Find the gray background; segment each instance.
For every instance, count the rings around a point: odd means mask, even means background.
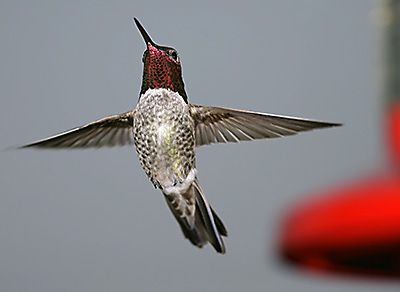
[[[334,121],[345,123],[345,127],[312,132],[286,138],[233,145],[217,145],[200,148],[197,153],[199,177],[206,195],[228,228],[227,255],[217,255],[210,246],[198,250],[185,240],[159,192],[154,190],[140,167],[133,147],[75,151],[53,151],[13,150],[0,152],[0,291],[398,291],[399,283],[312,275],[285,267],[276,258],[276,242],[282,218],[291,207],[311,192],[356,178],[384,165],[384,159],[379,110],[381,106],[376,82],[377,54],[376,30],[371,19],[374,7],[370,1],[310,1],[142,1],[23,1],[1,0],[0,5],[0,149],[40,139],[105,116],[124,112],[136,106],[141,81],[143,41],[132,21],[132,16],[137,16],[156,43],[175,47],[180,52],[187,92],[191,103],[222,106]]]

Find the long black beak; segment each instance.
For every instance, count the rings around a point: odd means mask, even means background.
[[[156,45],[152,40],[144,28],[138,20],[138,19],[134,17],[134,21],[140,32],[145,42],[147,47],[150,43],[152,46],[156,46]]]

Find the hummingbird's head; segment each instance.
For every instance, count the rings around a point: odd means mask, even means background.
[[[169,89],[180,94],[187,103],[187,98],[182,77],[182,72],[180,60],[178,52],[174,48],[162,46],[155,44],[138,20],[133,18],[146,44],[147,48],[143,55],[143,59],[142,60],[144,64],[143,71],[142,87],[140,93],[140,95],[144,94],[148,89],[162,88]]]

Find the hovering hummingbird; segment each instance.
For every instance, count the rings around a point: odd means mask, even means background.
[[[139,21],[133,18],[147,46],[143,56],[143,74],[139,100],[135,109],[122,114],[109,116],[51,137],[22,146],[20,148],[34,147],[45,148],[84,148],[134,144],[142,167],[155,188],[159,188],[163,194],[168,206],[178,222],[185,237],[198,247],[202,247],[209,241],[218,253],[226,253],[222,236],[227,236],[227,231],[222,221],[209,204],[198,181],[195,159],[195,149],[200,146],[217,143],[237,142],[247,140],[281,137],[318,128],[338,126],[341,124],[271,114],[217,107],[194,105],[189,103],[182,77],[180,56],[174,48],[158,45],[154,43]]]

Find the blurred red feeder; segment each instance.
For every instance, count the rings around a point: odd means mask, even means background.
[[[387,120],[388,138],[388,142],[393,159],[400,167],[400,96],[398,101],[393,103],[393,105],[389,108],[388,113]]]
[[[293,261],[307,268],[377,274],[400,276],[400,176],[397,172],[390,175],[385,175],[371,178],[319,195],[320,198],[297,207],[285,223],[281,246],[284,257],[288,260]]]

